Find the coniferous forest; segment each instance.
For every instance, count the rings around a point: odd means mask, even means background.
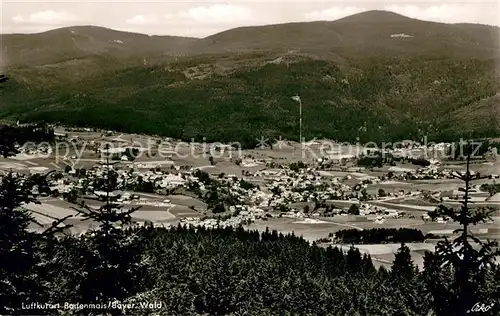
[[[297,139],[299,113],[296,102],[289,97],[299,93],[304,103],[303,116],[304,137],[333,139],[352,142],[396,142],[404,139],[419,140],[426,135],[429,141],[454,141],[466,136],[480,138],[498,135],[500,126],[494,114],[498,87],[494,61],[432,59],[420,58],[382,58],[351,62],[341,69],[336,62],[299,58],[288,64],[267,64],[254,56],[240,56],[238,62],[249,66],[235,68],[231,73],[192,80],[184,73],[206,65],[217,64],[228,56],[215,56],[199,62],[189,59],[178,63],[133,67],[117,71],[107,71],[77,80],[56,80],[56,86],[47,82],[33,84],[33,79],[22,80],[14,75],[11,82],[0,96],[0,119],[10,120],[59,122],[71,126],[88,126],[134,133],[157,134],[184,140],[238,142],[244,147],[255,147],[255,137]]]

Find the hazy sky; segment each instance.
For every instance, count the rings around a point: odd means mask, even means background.
[[[30,33],[43,31],[59,27],[75,25],[97,25],[122,30],[134,31],[149,34],[171,35],[203,37],[238,26],[321,20],[335,20],[359,12],[376,9],[393,11],[410,17],[426,20],[451,23],[462,22],[487,24],[500,26],[500,15],[497,1],[466,2],[452,1],[431,2],[427,1],[405,2],[401,1],[389,2],[379,1],[357,2],[323,1],[242,1],[234,0],[229,2],[168,0],[148,1],[109,1],[99,0],[59,1],[33,0],[29,1],[13,0],[0,0],[1,15],[0,20],[0,33]]]

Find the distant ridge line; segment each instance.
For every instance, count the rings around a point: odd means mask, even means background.
[[[500,31],[500,26],[478,23],[465,23],[467,22],[450,23],[418,19],[409,17],[395,12],[384,10],[368,10],[334,20],[293,21],[280,23],[273,23],[257,25],[245,25],[227,29],[204,37],[183,36],[179,35],[159,34],[150,34],[127,30],[96,25],[76,25],[59,27],[45,31],[40,32],[20,33],[22,32],[8,33],[1,33],[0,36],[9,35],[31,35],[42,34],[54,31],[76,28],[93,28],[106,29],[111,31],[155,37],[165,37],[176,38],[195,39],[200,40],[212,37],[222,33],[237,29],[246,28],[255,28],[271,26],[285,25],[302,24],[323,22],[328,23],[380,23],[380,24],[393,22],[396,20],[400,22],[407,21],[418,21],[428,23],[451,25],[474,25],[492,27],[497,27]]]

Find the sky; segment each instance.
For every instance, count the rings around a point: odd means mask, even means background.
[[[44,0],[0,0],[0,34],[11,33],[35,33],[66,26],[83,25],[93,25],[154,35],[168,35],[198,37],[205,37],[229,29],[241,26],[260,25],[293,22],[302,22],[320,20],[334,20],[357,13],[369,10],[385,10],[395,12],[410,17],[424,20],[449,23],[477,23],[500,26],[499,4],[494,0],[470,2],[460,1],[446,1],[434,2],[426,1],[408,2],[398,1],[388,2],[382,1],[352,2],[305,0],[271,1],[244,1],[234,0],[229,2],[170,0],[146,1],[136,0],[125,1],[107,0],[50,1]]]

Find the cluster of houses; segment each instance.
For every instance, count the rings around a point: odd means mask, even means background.
[[[268,190],[273,193],[268,201],[268,206],[275,207],[292,203],[301,202],[324,201],[334,199],[348,199],[354,197],[353,189],[348,185],[339,182],[338,178],[330,179],[324,178],[317,173],[314,168],[301,169],[298,173],[288,169],[282,170],[280,174],[272,178],[268,178],[268,182],[266,186]]]
[[[175,170],[171,172],[152,170],[143,170],[139,168],[134,168],[133,164],[129,165],[128,168],[117,168],[113,165],[101,164],[96,164],[94,167],[84,170],[72,168],[65,173],[61,172],[57,172],[51,175],[48,179],[50,189],[54,195],[68,193],[73,190],[88,195],[96,197],[110,196],[113,197],[121,197],[123,202],[129,200],[130,195],[123,192],[129,190],[133,191],[138,185],[149,182],[152,193],[156,191],[163,192],[181,187],[187,182],[195,178],[187,173],[182,173]],[[109,169],[113,169],[116,176],[114,185],[117,189],[112,192],[106,192],[101,187]]]
[[[430,165],[425,167],[421,167],[417,169],[395,168],[389,168],[389,173],[381,178],[381,180],[398,180],[402,181],[413,180],[426,180],[449,179],[453,179],[456,171],[451,170],[442,168],[436,165]]]
[[[373,215],[378,223],[383,223],[386,218],[398,218],[402,216],[401,212],[362,202],[381,196],[367,194],[366,189],[371,185],[388,180],[400,180],[449,179],[454,178],[454,171],[440,168],[438,160],[432,160],[429,166],[416,169],[400,170],[378,177],[356,174],[356,170],[352,170],[351,174],[343,177],[337,177],[324,172],[324,159],[330,160],[334,159],[326,157],[321,159],[315,164],[290,167],[281,165],[263,170],[242,173],[241,177],[230,175],[218,176],[217,183],[221,185],[215,191],[221,196],[229,196],[233,203],[221,218],[186,218],[181,220],[181,224],[207,227],[222,226],[237,226],[269,217],[269,210],[278,210],[283,217],[304,218],[324,215],[317,211],[307,212],[289,206],[298,203],[311,203],[322,204],[326,201],[349,201],[359,203],[359,218]],[[167,208],[173,206],[169,200],[157,201],[142,199],[137,195],[127,192],[144,190],[144,183],[148,184],[148,193],[168,194],[178,188],[189,191],[195,186],[203,197],[214,190],[195,174],[196,168],[186,170],[172,163],[168,164],[168,171],[158,162],[126,162],[127,156],[123,155],[125,148],[113,149],[111,153],[121,155],[120,168],[115,165],[99,163],[82,173],[72,167],[68,172],[50,177],[50,189],[61,194],[77,191],[98,198],[110,197],[122,204],[132,206],[145,205]],[[446,144],[439,144],[431,146],[422,146],[409,143],[391,152],[395,154],[406,154],[410,151],[429,150],[444,151],[448,148]],[[116,191],[106,192],[102,187],[102,183],[106,176],[109,168],[113,168],[116,174],[115,185]],[[245,157],[237,163],[244,168],[251,168],[266,164],[267,167],[272,162]],[[329,210],[329,214],[347,215],[346,209],[334,208]],[[244,186],[242,179],[248,183],[263,182],[262,186]],[[394,197],[404,196],[412,193],[399,192],[387,194]],[[355,156],[342,155],[341,160],[355,159]],[[35,154],[34,149],[26,148],[24,154]],[[345,203],[347,207],[351,204]]]
[[[241,225],[247,225],[257,220],[267,218],[266,213],[267,214],[264,210],[254,206],[242,205],[238,205],[236,206],[231,206],[230,211],[232,215],[222,219],[218,218],[207,218],[209,219],[191,218],[193,217],[182,219],[180,220],[181,225],[200,227],[210,228],[221,227],[231,227],[235,228]]]

